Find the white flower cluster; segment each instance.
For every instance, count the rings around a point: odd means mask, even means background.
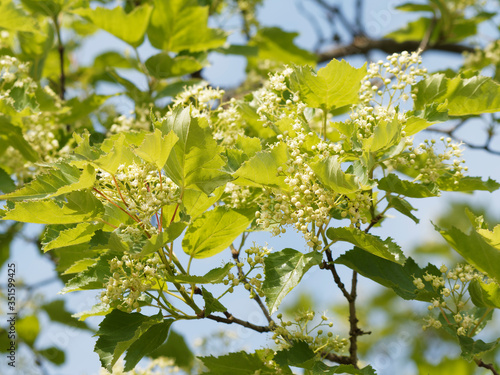
[[[208,83],[204,83],[191,86],[185,88],[183,92],[177,95],[173,102],[173,107],[182,106],[192,103],[200,112],[209,110],[219,102],[221,101],[226,91],[216,88],[208,87]]]
[[[474,333],[478,333],[482,328],[478,326],[482,317],[476,317],[468,311],[468,304],[469,298],[467,294],[469,283],[473,281],[489,282],[483,274],[474,269],[471,265],[467,264],[463,265],[459,264],[453,269],[449,271],[446,266],[442,265],[440,269],[442,276],[427,274],[423,276],[424,280],[432,285],[434,289],[439,291],[442,296],[441,300],[433,299],[428,307],[429,312],[437,308],[449,327],[453,327],[456,330],[457,334],[465,336]],[[426,317],[423,329],[431,327],[438,329],[442,327],[442,322],[433,317]],[[419,278],[414,280],[414,283],[418,289],[423,289],[424,285],[422,280]]]
[[[454,183],[458,184],[459,180],[464,176],[463,173],[467,171],[468,167],[464,165],[465,160],[461,159],[462,153],[461,145],[452,142],[451,138],[447,138],[441,137],[440,139],[445,150],[441,153],[437,153],[435,149],[436,140],[426,140],[415,148],[411,147],[408,148],[409,153],[400,154],[396,159],[391,160],[390,165],[395,168],[399,166],[409,167],[419,173],[415,180],[419,180],[424,183],[434,182],[444,174],[447,173],[454,179]],[[446,162],[451,161],[451,163]]]
[[[465,52],[464,55],[465,59],[464,66],[468,68],[477,68],[481,69],[489,65],[499,66],[500,62],[500,40],[495,40],[487,45],[483,48],[477,47],[474,52]]]
[[[101,300],[104,304],[109,305],[130,313],[134,310],[141,311],[138,300],[142,294],[156,284],[156,276],[159,270],[165,267],[156,253],[151,259],[142,260],[134,259],[132,256],[125,254],[120,259],[116,257],[109,262],[112,275],[109,279],[105,289],[101,294]]]
[[[252,193],[249,187],[242,186],[238,185],[228,182],[224,190],[225,195],[222,199],[227,206],[231,208],[243,208],[252,202],[248,200],[251,198]]]
[[[306,341],[315,352],[331,352],[342,353],[348,346],[349,340],[338,335],[334,336],[332,332],[327,332],[325,336],[322,327],[333,328],[333,322],[328,322],[329,318],[323,314],[319,323],[315,324],[313,328],[308,328],[315,318],[315,312],[311,311],[306,311],[296,315],[294,321],[285,321],[281,313],[277,315],[280,325],[273,330],[274,334],[273,339],[275,343],[284,347],[288,347],[290,342],[297,341]],[[291,325],[295,329],[290,329]]]
[[[168,357],[158,357],[148,362],[147,366],[143,368],[136,366],[133,370],[129,371],[125,371],[124,368],[125,364],[121,358],[116,362],[112,369],[112,373],[108,372],[105,368],[101,368],[99,375],[164,375],[167,373],[180,373],[181,369],[175,365],[175,359]]]
[[[15,57],[7,55],[5,55],[0,58],[0,99],[9,104],[14,106],[15,102],[12,96],[12,91],[18,89],[24,90],[25,95],[33,94],[38,86],[34,80],[29,75],[29,63],[22,62]]]
[[[134,164],[128,166],[120,165],[115,177],[102,170],[98,170],[98,184],[96,187],[99,191],[115,202],[122,202],[132,214],[136,216],[147,228],[154,229],[150,224],[152,216],[160,210],[165,205],[180,203],[180,189],[168,178],[164,174],[160,176],[156,166],[148,163],[144,163],[140,165]],[[95,196],[104,202],[108,201],[102,195],[94,191]]]

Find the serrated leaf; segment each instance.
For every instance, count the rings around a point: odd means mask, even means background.
[[[284,298],[300,281],[305,273],[312,267],[321,263],[322,257],[320,253],[314,252],[305,254],[293,249],[287,248],[278,252],[272,253],[265,258],[264,265],[265,278],[262,289],[266,297],[266,303],[272,315],[276,311]]]
[[[102,366],[110,371],[120,356],[138,339],[147,332],[149,328],[157,324],[163,323],[163,318],[160,312],[156,315],[150,317],[137,313],[126,313],[116,309],[105,316],[104,320],[100,323],[98,332],[96,334],[99,338],[95,345],[95,352],[99,355]]]
[[[209,371],[202,374],[219,375],[254,375],[256,371],[260,371],[260,375],[268,375],[275,374],[274,370],[267,368],[261,358],[255,353],[250,354],[242,351],[243,352],[230,353],[226,355],[217,357],[210,356],[206,357],[198,357]]]
[[[54,200],[43,200],[19,202],[15,203],[14,207],[5,213],[1,220],[13,220],[23,222],[45,224],[65,224],[78,223],[88,221],[92,221],[102,216],[104,209],[101,203],[89,192],[74,192],[68,195],[68,202],[60,206]]]
[[[214,312],[223,312],[227,311],[227,308],[222,305],[213,295],[202,286],[202,296],[205,303],[204,310],[205,316],[207,316],[213,313]]]
[[[205,120],[190,117],[190,107],[184,108],[179,107],[175,109],[173,114],[166,119],[161,125],[162,133],[166,134],[172,131],[177,135],[179,139],[172,150],[165,166],[165,171],[170,178],[179,186],[184,189],[190,187],[199,189],[208,195],[213,192],[213,190],[231,180],[231,176],[221,170],[225,163],[220,155],[222,148],[217,145]]]
[[[124,371],[129,371],[133,370],[139,361],[145,356],[152,352],[166,340],[171,324],[175,321],[172,319],[168,319],[160,323],[152,325],[150,328],[131,344],[124,359],[125,361]]]
[[[87,324],[83,322],[78,320],[69,313],[66,309],[64,300],[55,300],[41,306],[41,309],[45,311],[48,315],[51,321],[60,323],[68,326],[86,330],[92,331]]]
[[[180,55],[182,56],[171,57],[167,52],[163,52],[156,55],[151,56],[145,63],[146,68],[153,77],[161,79],[183,76],[201,70],[205,65],[192,56]]]
[[[97,316],[104,316],[110,313],[113,309],[107,305],[101,303],[94,305],[90,310],[77,313],[72,315],[73,317],[78,318],[79,321],[85,321],[87,318]]]
[[[327,231],[327,237],[331,239],[331,240],[348,242],[359,247],[367,252],[377,256],[399,264],[404,264],[406,259],[406,258],[400,248],[390,237],[383,241],[378,237],[364,232],[357,228],[343,227],[338,228],[329,228]]]
[[[288,366],[292,366],[304,368],[302,365],[307,362],[315,358],[316,354],[314,352],[305,341],[294,341],[291,347],[276,352],[276,353],[273,359],[279,366],[286,369]],[[306,367],[312,367],[311,365]]]
[[[423,109],[427,104],[438,103],[447,103],[448,114],[451,116],[456,116],[477,115],[483,113],[492,113],[500,111],[500,85],[489,77],[480,76],[476,76],[469,78],[461,78],[460,76],[453,78],[448,78],[443,74],[435,74],[426,78],[415,85],[413,91],[416,94],[415,105],[416,110]]]
[[[410,212],[413,211],[417,211],[409,202],[404,199],[399,197],[389,196],[388,199],[390,206],[411,219],[417,224],[418,224],[420,220]]]
[[[325,67],[315,73],[313,69],[307,66],[300,67],[296,67],[290,78],[291,85],[294,92],[299,92],[301,97],[306,104],[313,108],[324,108],[328,111],[332,109],[348,105],[355,104],[359,101],[358,93],[361,86],[361,81],[366,74],[366,64],[360,68],[354,68],[344,60],[340,61],[334,59]]]
[[[195,357],[190,349],[186,343],[183,337],[171,329],[168,338],[166,342],[158,347],[152,352],[148,356],[152,358],[165,357],[174,359],[175,365],[185,369],[189,369],[193,366]]]
[[[106,253],[100,257],[98,261],[94,265],[79,273],[68,281],[63,289],[58,293],[62,294],[82,290],[86,290],[99,289],[103,288],[106,283],[108,278],[112,275],[109,265],[109,261],[114,258],[114,254],[108,254]]]
[[[401,139],[401,133],[402,127],[401,123],[397,120],[397,116],[391,121],[381,121],[377,123],[375,127],[373,132],[373,136],[367,139],[364,143],[364,149],[368,149],[372,152],[380,151],[391,147],[399,143]]]
[[[439,178],[436,182],[440,189],[444,191],[460,191],[464,192],[483,191],[487,191],[492,192],[497,190],[500,188],[500,184],[494,180],[489,177],[487,181],[483,181],[480,177],[472,177],[468,176],[460,178],[456,184],[456,179],[450,177],[446,177],[444,176]]]
[[[25,13],[15,3],[10,0],[0,0],[0,27],[4,29],[14,31],[35,32],[39,32],[36,22],[35,18],[29,16]]]
[[[18,150],[25,159],[32,162],[36,162],[39,157],[38,153],[34,150],[30,143],[27,142],[23,135],[22,129],[9,123],[5,118],[0,116],[0,140],[5,140],[9,145]]]
[[[428,184],[422,184],[400,179],[397,175],[391,173],[387,176],[383,178],[378,181],[378,189],[402,195],[407,197],[414,198],[425,198],[430,197],[439,196],[439,190],[437,185],[432,183]]]
[[[106,154],[99,157],[99,158],[93,162],[102,169],[111,174],[114,175],[117,171],[120,165],[129,166],[135,162],[138,164],[140,163],[140,159],[135,155],[130,147],[126,143],[126,137],[124,133],[120,133],[118,137],[114,143],[114,148]]]
[[[498,283],[491,281],[487,283],[480,281],[473,280],[469,285],[468,289],[471,299],[475,306],[480,307],[491,307],[500,309],[500,286]]]
[[[341,167],[341,163],[338,156],[331,156],[331,157],[311,163],[310,166],[323,184],[328,188],[340,194],[347,194],[355,192],[361,189],[358,177],[352,174],[345,173]]]
[[[471,338],[466,336],[458,335],[459,342],[462,352],[460,356],[469,361],[474,360],[474,357],[480,357],[484,353],[488,352],[496,348],[500,343],[500,339],[495,340],[497,341],[487,343],[482,340],[475,340]]]
[[[82,172],[78,168],[65,163],[61,163],[55,168],[49,172],[38,176],[35,180],[18,190],[11,193],[0,196],[0,199],[11,200],[27,200],[48,198],[68,193],[77,190],[87,189],[93,187],[96,177],[94,168],[88,164],[84,166]]]
[[[78,9],[73,12],[87,19],[95,25],[131,45],[136,48],[142,44],[149,22],[151,13],[153,9],[150,5],[143,5],[132,8],[134,9],[129,13],[125,13],[123,6],[118,6],[112,9],[100,7],[93,9]]]
[[[469,235],[454,227],[448,230],[445,230],[435,226],[435,229],[441,234],[451,247],[455,249],[460,255],[475,267],[489,276],[500,281],[500,225],[495,227],[493,232],[482,229],[473,229]],[[487,238],[490,233],[491,237]]]
[[[168,1],[158,0],[154,0],[154,8],[148,30],[148,37],[152,45],[157,48],[169,52],[179,52],[183,50],[188,50],[192,52],[204,51],[210,49],[219,47],[225,44],[226,36],[225,32],[219,29],[212,29],[208,27],[208,7],[199,6],[197,0],[174,0]]]
[[[224,250],[240,235],[246,230],[252,219],[242,213],[235,210],[220,206],[212,210],[207,212],[195,220],[187,229],[182,242],[183,251],[187,254],[195,258],[204,258],[212,256]]]
[[[182,202],[182,206],[186,213],[193,220],[202,214],[212,206],[216,202],[217,202],[222,195],[224,191],[224,187],[220,187],[213,191],[213,192],[210,196],[198,190],[190,189],[185,190]]]
[[[258,152],[251,158],[244,163],[232,176],[236,178],[235,183],[240,185],[260,187],[264,186],[279,187],[286,189],[288,188],[284,181],[285,177],[278,174],[278,168],[285,166],[288,159],[288,153],[286,145],[281,142],[270,151],[262,151]]]
[[[434,290],[431,284],[424,281],[423,276],[427,273],[437,276],[441,276],[441,272],[434,266],[429,264],[426,268],[422,269],[418,266],[412,258],[408,258],[403,266],[401,265],[368,253],[357,247],[347,252],[336,259],[335,263],[344,265],[356,271],[362,275],[386,287],[394,290],[394,292],[404,299],[414,299],[422,301],[430,301],[434,298],[440,298],[440,294]],[[425,289],[418,289],[413,283],[414,278],[421,278],[425,286]]]
[[[145,161],[156,165],[159,171],[162,170],[169,156],[171,151],[178,139],[177,135],[171,131],[165,136],[162,136],[162,132],[158,129],[155,129],[154,133],[149,134],[145,136],[144,140],[140,146],[134,150],[135,154],[142,158]]]
[[[232,263],[227,263],[224,267],[220,267],[214,268],[207,272],[204,276],[190,275],[186,275],[180,274],[172,276],[166,276],[165,279],[169,281],[181,283],[196,284],[212,284],[221,283],[225,277],[226,277],[233,265]]]
[[[57,237],[53,239],[49,242],[45,243],[42,248],[44,252],[57,248],[70,246],[89,242],[97,230],[102,228],[103,224],[83,223],[79,223],[76,227],[63,230],[59,232]]]

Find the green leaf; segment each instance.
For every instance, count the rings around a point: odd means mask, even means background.
[[[78,120],[84,119],[88,117],[91,113],[95,111],[101,107],[105,101],[111,97],[110,95],[97,95],[93,94],[82,100],[77,97],[71,99],[65,102],[65,103],[69,111],[62,113],[64,114],[60,117],[60,121],[66,123],[76,122]]]
[[[458,335],[458,338],[461,349],[462,350],[461,357],[469,361],[473,360],[476,357],[481,357],[485,353],[490,351],[496,348],[500,343],[500,339],[495,340],[497,341],[487,343],[481,340],[474,340],[471,338],[466,336]]]
[[[100,323],[98,332],[96,334],[99,338],[96,343],[95,348],[95,352],[99,355],[102,366],[110,371],[120,356],[135,342],[153,326],[164,323],[170,327],[171,319],[164,322],[160,311],[157,315],[149,317],[138,313],[126,313],[116,309],[105,316],[104,320]],[[132,359],[128,359],[133,362],[136,358],[132,352]],[[151,334],[147,335],[152,340]],[[166,339],[166,334],[162,341]],[[135,348],[137,351],[141,348]]]
[[[457,116],[476,115],[484,113],[492,113],[500,111],[500,84],[489,77],[480,76],[476,76],[469,78],[461,78],[460,76],[453,78],[448,78],[443,74],[435,74],[417,83],[414,87],[413,91],[416,95],[415,104],[415,109],[423,109],[426,105],[434,103],[447,103],[448,114],[451,116]]]
[[[211,356],[207,357],[198,357],[209,371],[202,374],[219,375],[253,375],[259,370],[261,375],[270,375],[275,373],[274,371],[266,367],[262,359],[255,353],[250,354],[243,351],[240,352],[232,353],[222,356],[216,357]]]
[[[451,177],[441,176],[436,182],[440,190],[447,191],[459,191],[463,192],[484,191],[489,191],[490,193],[500,188],[500,184],[494,180],[489,177],[487,181],[483,181],[480,177],[472,177],[468,176],[460,178],[456,184],[455,181],[457,180]]]
[[[433,183],[427,184],[422,184],[400,179],[397,175],[392,173],[378,181],[378,189],[402,195],[407,197],[414,198],[424,198],[436,196],[439,196],[439,190],[437,185]]]
[[[39,31],[34,17],[31,17],[26,14],[11,0],[0,0],[0,28],[1,28],[13,31],[35,32]]]
[[[78,320],[71,315],[66,309],[64,300],[55,300],[41,306],[41,309],[45,311],[48,315],[51,321],[60,323],[68,326],[86,330],[92,331],[87,324]]]
[[[23,5],[34,13],[46,15],[47,16],[53,18],[57,17],[62,10],[66,8],[65,5],[69,3],[67,0],[21,0]]]
[[[124,359],[125,361],[124,371],[129,371],[133,370],[139,361],[145,356],[152,352],[166,340],[171,324],[175,321],[172,319],[168,319],[160,323],[152,325],[150,328],[135,341],[131,344]]]
[[[88,221],[92,221],[102,216],[104,209],[100,201],[89,192],[73,192],[68,195],[68,202],[61,206],[52,200],[43,200],[19,202],[15,203],[14,207],[5,213],[1,220],[14,220],[22,222],[45,224],[65,224],[78,223]]]
[[[202,294],[205,304],[204,311],[206,317],[214,312],[223,312],[227,311],[227,308],[222,305],[213,295],[202,286]]]
[[[390,237],[383,241],[377,236],[372,235],[360,230],[360,229],[348,227],[341,227],[339,228],[329,228],[327,231],[327,235],[331,240],[348,242],[359,247],[367,252],[377,256],[399,264],[404,264],[406,259],[406,258],[400,248]]]
[[[240,235],[246,230],[253,218],[249,218],[250,215],[246,215],[236,210],[230,209],[221,206],[205,213],[194,221],[188,228],[182,241],[183,251],[187,254],[195,258],[205,258],[217,254],[225,249]]]
[[[224,187],[218,187],[210,196],[198,190],[190,189],[185,189],[182,201],[182,207],[185,211],[191,218],[193,220],[202,214],[211,207],[214,203],[218,201],[222,195],[224,191]]]
[[[112,272],[110,271],[109,262],[116,255],[107,253],[102,255],[96,263],[79,273],[67,282],[65,286],[59,293],[63,294],[76,291],[83,290],[102,289],[107,282],[107,279],[111,276]]]
[[[188,50],[192,52],[204,51],[210,49],[220,47],[225,43],[226,35],[222,30],[208,28],[208,7],[199,6],[197,0],[174,0],[168,1],[158,0],[154,0],[154,10],[151,17],[151,21],[148,30],[148,37],[152,45],[158,49],[170,52],[179,52],[183,50]]]
[[[314,352],[305,341],[294,341],[291,347],[283,350],[277,351],[273,359],[280,367],[285,368],[292,366],[304,368],[312,368],[311,363],[307,363],[314,359],[316,355]]]
[[[19,338],[29,346],[32,348],[37,338],[40,331],[40,326],[38,318],[34,315],[29,315],[17,320],[16,321],[16,332]]]
[[[470,234],[466,234],[454,227],[448,230],[443,230],[436,226],[436,230],[442,235],[452,248],[453,248],[465,259],[475,267],[489,276],[500,281],[500,225],[495,227],[493,232],[483,229],[478,229],[472,230]]]
[[[162,132],[158,129],[155,129],[154,133],[146,135],[143,142],[134,152],[145,161],[156,165],[159,171],[162,170],[169,156],[171,151],[178,139],[177,135],[171,131],[166,136],[162,136]]]
[[[341,167],[341,163],[338,156],[330,156],[328,158],[311,163],[310,166],[323,184],[328,188],[340,194],[347,194],[355,192],[361,189],[358,177],[352,174],[344,173]]]
[[[87,318],[97,316],[104,316],[110,313],[113,309],[107,305],[101,303],[94,305],[90,310],[77,313],[72,315],[73,317],[78,318],[79,321],[85,321]]]
[[[401,139],[401,134],[402,126],[396,116],[391,122],[382,121],[377,123],[373,132],[373,136],[367,139],[364,143],[364,149],[367,149],[373,152],[384,150],[398,144]]]
[[[312,252],[305,254],[293,249],[287,248],[278,252],[272,253],[265,258],[264,265],[265,278],[262,289],[266,297],[266,302],[272,315],[276,311],[284,298],[294,287],[298,285],[303,276],[312,266],[319,265],[322,259],[321,253],[316,252]]]
[[[328,111],[332,109],[348,105],[355,104],[359,101],[358,93],[361,86],[361,81],[367,73],[366,68],[366,64],[360,68],[355,68],[343,60],[339,61],[334,59],[325,67],[315,73],[313,69],[307,66],[300,67],[296,67],[290,78],[292,91],[299,92],[301,97],[308,106],[315,108],[324,108]]]
[[[397,42],[401,43],[407,41],[419,41],[423,40],[425,36],[427,31],[431,26],[431,19],[424,17],[422,17],[417,20],[409,22],[402,28],[385,35],[385,38],[393,39]]]
[[[175,365],[180,367],[184,369],[189,369],[193,366],[195,357],[182,336],[170,329],[170,333],[166,342],[158,347],[147,356],[154,358],[162,357],[173,358],[175,362]]]
[[[220,267],[214,268],[209,271],[203,276],[190,275],[186,275],[180,274],[172,276],[166,276],[165,280],[169,281],[181,283],[196,284],[212,284],[221,283],[225,277],[226,277],[233,265],[232,263],[227,263],[224,267]]]
[[[89,242],[97,230],[102,228],[104,224],[83,223],[79,223],[76,227],[63,230],[58,232],[58,236],[50,241],[46,243],[44,243],[42,248],[44,252],[54,249],[69,246],[85,243]]]
[[[256,50],[245,51],[245,53],[250,53],[251,58],[249,63],[256,66],[258,61],[269,60],[284,64],[292,64],[305,65],[303,64],[315,65],[317,59],[316,55],[306,50],[300,48],[295,45],[293,41],[299,34],[294,32],[287,32],[277,27],[263,28],[259,29],[249,42],[249,48],[255,48]],[[252,52],[257,54],[256,58],[252,56]]]
[[[440,298],[440,294],[434,290],[431,284],[424,281],[423,276],[427,273],[437,276],[441,276],[441,272],[434,266],[429,264],[426,268],[422,269],[418,266],[412,258],[408,258],[403,266],[398,264],[371,254],[357,247],[347,252],[336,259],[335,263],[344,265],[366,277],[388,288],[393,289],[395,293],[404,299],[409,300],[414,299],[422,301],[430,301],[434,298]],[[425,289],[418,289],[413,283],[414,278],[421,278],[425,286]]]
[[[82,171],[75,167],[61,162],[57,167],[45,174],[40,175],[33,181],[14,192],[0,196],[0,199],[9,200],[23,200],[48,198],[68,193],[77,190],[87,189],[93,187],[96,177],[94,168],[90,164],[85,165]]]
[[[10,176],[4,169],[0,168],[0,192],[4,193],[5,194],[10,193],[16,189],[16,186],[14,182],[11,178]]]
[[[166,173],[176,184],[182,188],[196,187],[208,195],[216,188],[231,180],[231,176],[221,170],[225,163],[220,155],[222,151],[222,147],[218,146],[212,135],[209,127],[205,120],[190,117],[190,107],[184,108],[178,107],[161,125],[162,133],[166,134],[172,131],[177,135],[179,139],[175,145],[170,155],[164,168]]]
[[[163,52],[149,58],[146,62],[145,65],[151,75],[156,78],[162,79],[181,76],[201,70],[205,66],[199,61],[195,57],[182,55],[182,56],[171,57],[167,52]]]
[[[19,151],[25,159],[32,162],[36,162],[40,156],[25,139],[23,135],[22,129],[9,123],[9,122],[0,116],[0,140],[5,140],[11,146]]]
[[[480,307],[492,307],[500,309],[500,286],[498,283],[491,281],[487,283],[480,281],[473,280],[469,285],[468,289],[471,299],[475,306]]]
[[[285,177],[278,174],[278,168],[284,168],[288,159],[288,153],[286,145],[281,142],[269,151],[262,151],[258,152],[241,166],[232,176],[236,178],[235,183],[240,185],[260,187],[264,186],[279,187],[288,190],[288,186],[284,182]]]
[[[107,172],[113,175],[116,173],[120,165],[128,166],[137,161],[139,165],[139,159],[135,155],[130,147],[127,145],[126,136],[124,133],[120,133],[119,137],[115,140],[113,149],[106,154],[102,156],[98,159],[94,161],[95,164]]]
[[[118,38],[135,47],[140,46],[143,42],[153,8],[149,5],[143,5],[134,8],[129,14],[125,13],[124,8],[120,6],[110,9],[99,7],[92,9],[77,9],[72,12],[85,18],[97,26],[110,33]]]
[[[37,350],[35,352],[51,362],[57,365],[60,365],[64,363],[66,358],[65,356],[65,352],[60,349],[56,347],[48,347],[48,348]]]
[[[419,219],[410,212],[418,210],[414,208],[409,202],[404,199],[399,197],[389,196],[388,199],[390,206],[411,219],[417,224],[419,223]]]

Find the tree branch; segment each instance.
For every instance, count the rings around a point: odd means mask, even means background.
[[[270,326],[261,326],[236,318],[231,314],[227,312],[224,312],[225,318],[211,314],[205,317],[206,318],[222,323],[229,324],[237,324],[261,333],[268,332],[272,331]]]
[[[337,58],[366,53],[373,50],[382,50],[388,54],[397,53],[403,51],[415,51],[420,47],[420,42],[416,41],[397,42],[391,39],[374,39],[363,37],[356,37],[350,45],[335,47],[318,54],[318,61],[319,63],[331,60]],[[427,50],[436,50],[455,53],[474,52],[474,48],[458,44],[448,44],[432,44],[427,46]]]
[[[494,367],[493,364],[487,364],[482,361],[482,359],[476,359],[475,361],[478,367],[480,367],[491,370],[491,372],[495,375],[499,375],[499,374]]]

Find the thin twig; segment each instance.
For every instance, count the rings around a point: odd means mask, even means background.
[[[419,46],[420,51],[425,51],[429,46],[431,37],[437,23],[437,18],[434,16],[432,19],[428,29],[427,29],[423,39],[422,40]]]
[[[500,375],[496,370],[493,365],[494,364],[487,364],[482,361],[482,359],[476,359],[475,361],[478,367],[480,367],[488,369],[495,375]]]
[[[225,318],[211,314],[205,317],[206,318],[222,323],[229,324],[237,324],[253,330],[261,333],[268,332],[272,331],[270,326],[261,326],[236,318],[232,314],[225,312]]]

